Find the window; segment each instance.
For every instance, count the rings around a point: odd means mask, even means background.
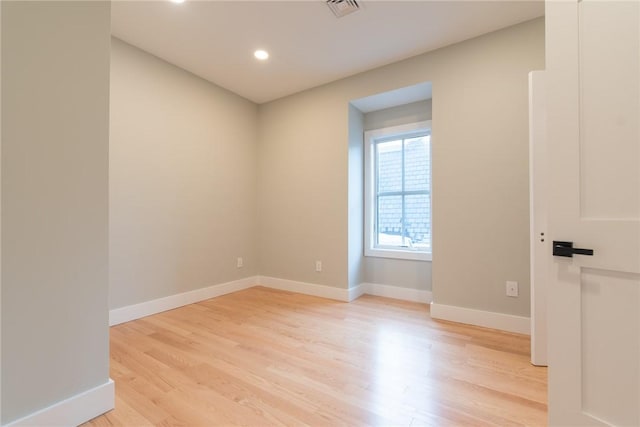
[[[431,260],[431,121],[415,123],[365,132],[365,255],[370,256],[422,260]]]

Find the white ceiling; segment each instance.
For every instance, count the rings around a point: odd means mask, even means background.
[[[360,0],[361,10],[341,18],[336,18],[322,0],[286,1],[206,1],[186,0],[182,5],[164,1],[113,1],[112,6],[112,35],[257,103],[262,103],[367,70],[394,62],[540,16],[544,14],[544,0],[392,1]],[[253,56],[253,51],[259,48],[269,50],[271,57],[265,62],[258,62]]]

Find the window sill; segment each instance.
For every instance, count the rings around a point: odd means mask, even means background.
[[[364,255],[368,257],[374,257],[387,258],[408,260],[425,261],[432,261],[432,253],[423,252],[407,250],[385,249],[376,249],[370,248],[365,250]]]

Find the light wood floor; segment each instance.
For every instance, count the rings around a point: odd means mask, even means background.
[[[127,426],[309,425],[314,426],[527,425],[546,425],[546,369],[529,365],[529,337],[451,323],[431,320],[427,305],[369,296],[363,296],[350,304],[257,287],[120,325],[111,328],[111,378],[116,382],[116,409],[89,422],[86,426],[122,425]]]

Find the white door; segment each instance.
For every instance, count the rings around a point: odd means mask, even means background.
[[[553,425],[640,425],[640,65],[640,1],[573,0],[547,2],[546,25],[549,175],[549,236],[556,241],[573,241],[576,248],[594,249],[594,256],[578,255],[568,258],[554,256],[551,261],[551,279],[548,296],[549,422]]]

